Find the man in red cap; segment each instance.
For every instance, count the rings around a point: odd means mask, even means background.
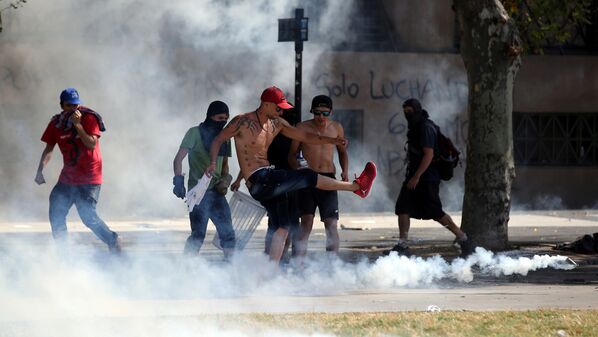
[[[376,175],[376,166],[369,161],[360,176],[352,182],[339,181],[332,178],[320,175],[309,169],[301,170],[285,170],[275,169],[267,159],[267,151],[275,136],[280,133],[287,137],[309,144],[334,144],[338,146],[346,146],[346,140],[342,138],[335,138],[317,135],[295,128],[281,117],[283,110],[293,108],[286,100],[283,92],[278,87],[269,87],[262,92],[260,106],[254,111],[241,114],[235,117],[212,142],[210,153],[211,163],[206,170],[206,175],[211,175],[215,169],[218,152],[221,145],[227,140],[234,137],[236,150],[241,172],[246,181],[250,194],[265,207],[274,223],[281,226],[274,231],[270,251],[270,259],[275,262],[279,262],[283,251],[288,232],[285,224],[289,224],[287,193],[309,187],[316,187],[323,190],[338,190],[351,191],[363,198],[368,195]]]

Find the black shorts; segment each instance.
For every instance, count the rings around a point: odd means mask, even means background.
[[[298,190],[293,192],[288,192],[285,196],[276,198],[276,200],[272,202],[266,201],[261,203],[264,205],[268,205],[267,210],[268,212],[268,231],[274,231],[280,228],[285,228],[292,232],[299,229],[300,224],[299,219],[300,215],[298,211]],[[284,204],[286,201],[288,216],[273,211],[278,209],[277,203],[283,203],[280,207],[285,208]],[[270,211],[268,211],[269,207]]]
[[[250,176],[248,181],[251,185],[248,188],[251,196],[262,204],[266,208],[272,229],[284,228],[289,229],[297,224],[297,213],[289,211],[290,207],[296,208],[296,200],[293,195],[299,189],[316,186],[317,180],[317,174],[313,171],[308,169],[298,170],[278,170],[270,168],[264,168],[257,171]]]
[[[276,198],[277,197],[286,195],[286,193],[295,191],[309,187],[316,187],[318,176],[314,171],[309,169],[293,170],[281,170],[266,167],[255,171],[248,179],[248,189],[252,197],[256,200],[260,202]]]
[[[303,215],[307,214],[314,215],[317,207],[319,210],[321,222],[327,219],[339,219],[338,206],[338,195],[337,191],[332,191],[322,190],[314,187],[302,189],[298,192],[299,206],[299,213]],[[334,173],[318,173],[321,175],[336,179]]]
[[[410,190],[406,188],[407,179],[403,184],[395,206],[395,215],[408,214],[411,218],[424,219],[432,219],[437,220],[443,217],[445,213],[442,209],[442,205],[439,196],[439,181],[420,181],[414,190]]]

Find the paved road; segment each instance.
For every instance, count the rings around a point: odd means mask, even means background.
[[[520,310],[542,308],[598,308],[598,273],[597,256],[570,255],[580,265],[572,270],[541,269],[524,276],[494,276],[474,271],[474,280],[467,283],[448,278],[422,286],[394,287],[367,286],[351,287],[341,281],[338,289],[332,284],[326,284],[326,291],[319,292],[285,289],[269,294],[263,289],[226,295],[203,292],[197,295],[169,297],[109,296],[96,299],[100,304],[68,314],[76,317],[183,316],[212,313],[255,312],[315,312],[425,310],[431,304],[446,310]],[[553,213],[513,213],[510,229],[511,242],[519,249],[516,254],[530,257],[535,253],[557,254],[552,248],[556,242],[569,241],[583,234],[598,232],[598,217],[588,211]],[[182,246],[188,232],[186,219],[171,220],[131,221],[109,221],[110,225],[121,234],[129,258],[148,260],[180,259]],[[396,239],[396,219],[391,215],[346,215],[340,221],[346,229],[341,231],[341,258],[351,266],[364,259],[374,262]],[[0,297],[4,296],[0,310],[0,322],[25,320],[29,317],[59,318],[62,314],[60,310],[48,310],[48,298],[34,293],[20,296],[10,288],[18,286],[5,279],[0,281]],[[0,223],[0,254],[16,249],[34,252],[42,250],[50,240],[48,224],[43,222]],[[416,222],[412,225],[413,251],[423,257],[440,254],[449,261],[456,256],[449,233],[432,222]],[[73,223],[70,227],[75,241],[80,243],[73,255],[94,256],[105,248],[79,223]],[[213,272],[223,265],[220,252],[209,243],[214,232],[210,232],[201,254]],[[322,228],[318,224],[310,240],[310,256],[316,259],[322,258],[325,240]],[[250,255],[259,256],[263,246],[265,224],[261,224],[245,251]],[[281,278],[281,284],[297,284],[295,277]],[[240,271],[234,282],[245,282]],[[244,265],[238,268],[260,269],[259,266]],[[351,273],[363,272],[357,267],[349,267]],[[317,282],[335,282],[339,280],[322,278]],[[75,271],[70,270],[78,278],[83,277]],[[75,296],[86,296],[76,291]],[[39,280],[27,280],[34,284]]]

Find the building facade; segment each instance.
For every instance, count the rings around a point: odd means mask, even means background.
[[[385,196],[371,202],[372,210],[392,210],[392,204],[382,200],[395,199],[404,176],[406,123],[402,113],[402,102],[411,97],[420,99],[432,118],[462,151],[465,165],[468,123],[467,108],[467,77],[458,47],[458,32],[451,1],[390,1],[356,1],[350,32],[354,37],[324,53],[310,77],[310,83],[305,86],[308,93],[327,93],[335,101],[335,117],[344,125],[351,140],[350,150],[354,171],[363,160],[374,160],[379,166],[381,181],[376,192]],[[556,51],[548,47],[545,55],[526,55],[516,79],[514,93],[513,124],[516,176],[513,187],[513,209],[598,208],[598,86],[598,58],[593,47],[578,41],[576,45],[567,46]],[[459,209],[462,201],[463,171],[462,166],[453,180],[443,184],[442,193],[448,209]]]

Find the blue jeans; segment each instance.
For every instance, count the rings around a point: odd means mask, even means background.
[[[97,184],[73,185],[64,184],[59,182],[55,186],[50,193],[49,212],[49,218],[51,225],[53,238],[57,240],[65,239],[67,235],[66,216],[74,203],[82,221],[96,236],[110,247],[115,247],[118,235],[109,229],[105,222],[97,215],[96,208],[99,196],[101,185]]]
[[[189,215],[192,234],[187,238],[184,250],[187,253],[198,253],[204,241],[206,234],[208,220],[211,219],[216,227],[220,241],[221,247],[232,249],[236,247],[235,234],[232,223],[231,212],[227,201],[224,195],[220,194],[212,189],[208,189],[200,204],[196,205],[193,210]]]

